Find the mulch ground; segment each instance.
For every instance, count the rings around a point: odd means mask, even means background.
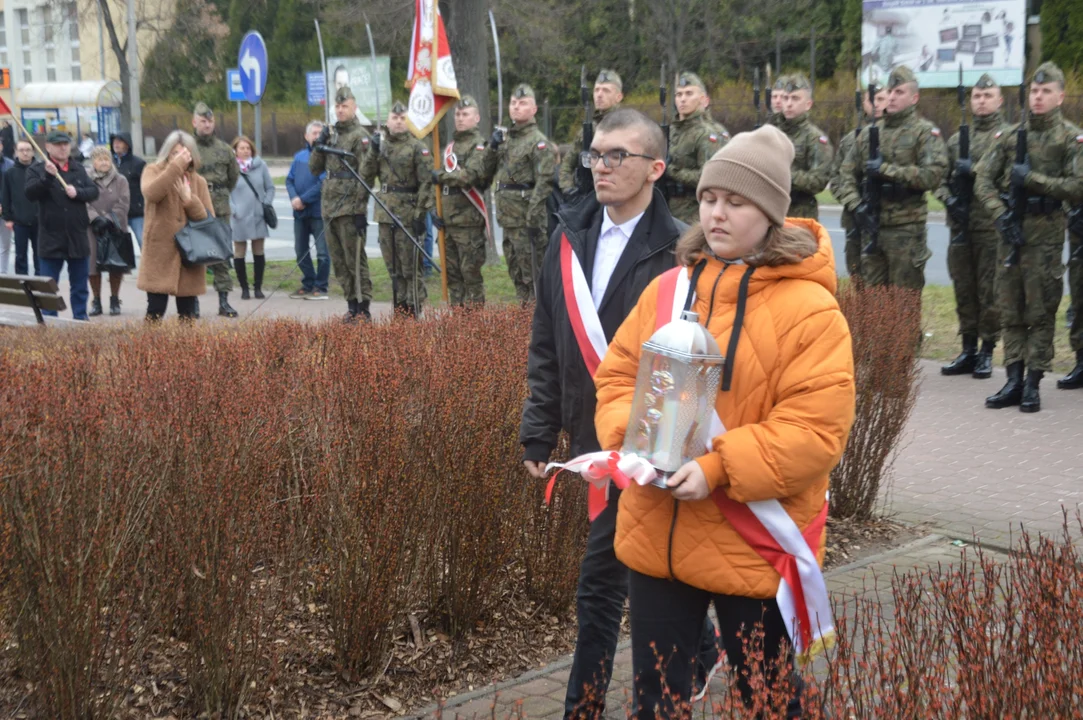
[[[392,653],[380,675],[357,680],[340,671],[336,664],[325,606],[295,598],[270,630],[264,649],[266,674],[253,679],[252,695],[241,711],[242,718],[370,718],[394,716],[546,665],[574,650],[575,616],[559,617],[543,612],[520,593],[511,591],[487,624],[481,624],[466,638],[457,642],[438,630],[436,622],[418,613],[407,613]],[[153,641],[144,659],[140,681],[127,690],[119,718],[218,718],[200,710],[183,673],[186,644],[170,636]],[[826,567],[840,566],[889,549],[920,535],[919,531],[884,518],[856,524],[829,520]],[[15,658],[16,640],[9,627],[0,622],[0,718],[44,718],[33,706],[34,684],[20,674]]]

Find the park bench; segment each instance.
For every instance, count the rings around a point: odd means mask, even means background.
[[[61,312],[67,308],[63,297],[59,296],[57,282],[50,277],[12,274],[0,274],[0,326],[21,326],[46,325],[46,319],[41,310]],[[31,309],[33,313],[7,311],[3,306],[11,306]],[[49,324],[69,322],[49,316]]]

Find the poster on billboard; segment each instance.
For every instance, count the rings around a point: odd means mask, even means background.
[[[863,0],[862,47],[862,79],[866,85],[870,80],[882,86],[893,67],[904,65],[914,71],[921,88],[955,87],[958,82],[958,70],[961,64],[966,85],[971,86],[986,72],[1004,87],[1022,83],[1025,64],[1026,0]]]
[[[368,119],[375,119],[377,106],[377,88],[379,92],[379,108],[384,117],[380,119],[381,123],[386,121],[386,115],[391,105],[390,61],[389,56],[377,55],[375,59],[375,79],[372,72],[372,61],[370,57],[328,57],[326,61],[328,76],[327,87],[332,98],[339,87],[349,86],[353,92],[359,113],[365,116],[361,121],[365,126],[373,123]]]

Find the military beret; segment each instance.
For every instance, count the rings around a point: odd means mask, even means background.
[[[993,77],[986,73],[984,73],[975,84],[974,88],[985,89],[998,87],[998,84]]]
[[[71,144],[71,137],[65,132],[58,130],[52,130],[47,134],[46,142],[50,144]]]
[[[1065,84],[1065,76],[1059,67],[1052,62],[1047,61],[1041,64],[1037,69],[1031,79],[1031,83],[1042,84],[1056,82],[1063,88]]]
[[[789,93],[795,92],[799,90],[811,90],[811,86],[807,78],[801,73],[788,76],[784,89]]]
[[[889,76],[887,85],[889,89],[893,89],[898,86],[910,83],[917,83],[917,79],[913,71],[908,67],[903,65],[899,65],[892,70]]]
[[[615,71],[608,69],[602,69],[598,75],[595,84],[612,84],[620,91],[622,91],[622,81],[620,76]]]
[[[677,83],[678,87],[687,87],[694,86],[698,87],[705,92],[706,88],[705,84],[699,76],[694,73],[688,71],[680,73]]]
[[[458,102],[458,106],[466,108],[473,107],[477,108],[477,103],[475,99],[470,95],[466,94],[461,96]]]
[[[195,106],[193,111],[194,115],[209,118],[213,118],[213,112],[207,104],[203,102],[198,102]]]
[[[527,98],[535,98],[535,93],[532,87],[524,83],[516,86],[511,96],[518,99]]]
[[[335,100],[336,104],[344,103],[348,100],[355,98],[349,86],[344,86],[337,89],[335,95]]]
[[[395,101],[391,108],[390,112],[393,114],[400,115],[406,114],[407,110],[406,106],[400,101]]]

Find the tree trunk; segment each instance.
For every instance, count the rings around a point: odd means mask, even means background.
[[[130,83],[130,68],[127,55],[127,42],[121,44],[112,13],[107,0],[97,0],[97,6],[100,10],[104,28],[107,32],[110,46],[117,60],[122,88],[121,125],[124,131],[131,132]]]
[[[473,96],[477,102],[481,120],[479,128],[486,137],[490,133],[493,114],[490,109],[489,86],[489,39],[491,32],[488,16],[488,3],[482,0],[458,0],[454,3],[440,2],[441,10],[447,24],[448,38],[452,53],[459,92]],[[496,262],[498,258],[494,238],[490,237],[487,250],[487,262]],[[451,122],[445,122],[446,132],[441,136],[444,142],[450,142],[452,126]]]

